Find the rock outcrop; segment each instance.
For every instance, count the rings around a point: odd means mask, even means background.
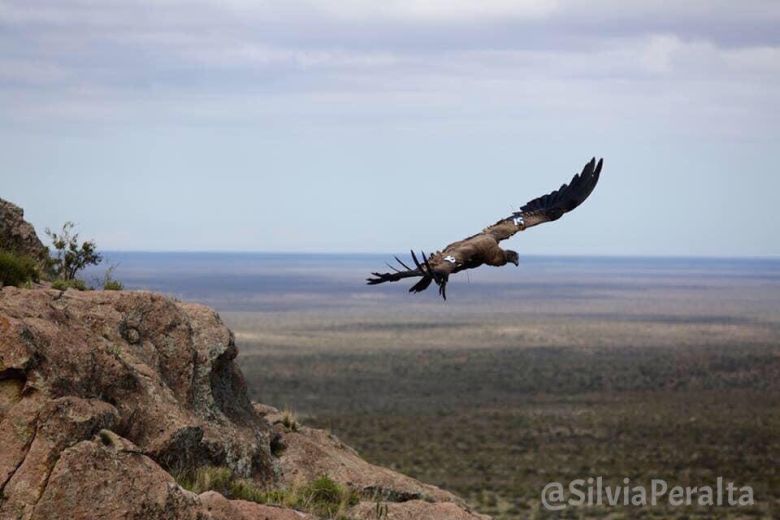
[[[302,519],[315,517],[302,511],[229,498],[213,491],[196,494],[181,487],[173,476],[203,466],[228,468],[233,476],[250,481],[260,489],[284,489],[323,475],[352,490],[361,499],[346,511],[347,518],[430,519],[481,519],[452,494],[389,470],[368,464],[329,433],[300,426],[292,429],[284,426],[276,409],[250,403],[242,375],[233,360],[239,354],[232,334],[211,309],[146,292],[2,288],[0,292],[0,512],[0,519],[100,518],[265,519]]]
[[[44,266],[49,258],[49,253],[38,237],[33,226],[24,220],[24,213],[22,209],[12,203],[0,198],[0,249],[11,251],[32,257]]]

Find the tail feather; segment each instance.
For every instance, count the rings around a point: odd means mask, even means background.
[[[423,274],[416,271],[406,271],[382,273],[376,272],[371,273],[372,277],[366,278],[367,285],[375,285],[387,282],[395,282],[406,278],[423,276]]]
[[[366,279],[368,285],[375,285],[387,282],[395,282],[406,278],[415,277],[422,277],[408,291],[412,293],[418,293],[426,290],[434,280],[439,287],[439,293],[446,301],[446,294],[447,274],[435,271],[431,265],[429,256],[422,252],[422,261],[421,263],[414,251],[411,251],[411,256],[416,268],[412,269],[397,257],[394,258],[405,270],[400,270],[390,264],[386,264],[393,272],[380,273],[376,272],[371,273],[372,276]]]
[[[388,266],[393,272],[380,273],[376,272],[371,273],[372,276],[366,279],[368,285],[375,285],[387,282],[395,282],[406,278],[426,276],[425,274],[420,268],[412,269],[397,257],[395,257],[396,261],[405,269],[401,270],[387,263]]]
[[[413,293],[417,293],[421,292],[425,290],[429,287],[433,280],[433,278],[429,276],[425,276],[409,289],[409,292]]]

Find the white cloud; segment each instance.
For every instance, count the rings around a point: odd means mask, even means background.
[[[91,0],[0,1],[0,19],[8,29],[0,38],[4,58],[0,66],[0,103],[10,119],[114,119],[140,118],[244,120],[253,117],[355,116],[361,118],[475,118],[487,121],[520,112],[544,119],[600,116],[617,120],[625,113],[661,124],[676,116],[682,123],[674,128],[700,128],[707,132],[734,125],[768,124],[767,105],[777,104],[780,79],[780,43],[771,39],[732,45],[726,32],[709,37],[699,29],[710,19],[714,28],[736,23],[749,30],[775,18],[778,8],[756,0],[736,11],[725,2],[657,3],[531,1],[527,2],[445,0],[368,2],[325,0],[292,1],[202,0],[196,3],[170,0],[156,2]]]
[[[479,1],[467,0],[388,0],[380,2],[369,2],[358,0],[320,0],[307,3],[314,9],[326,12],[337,18],[352,19],[372,19],[376,18],[433,22],[462,21],[475,21],[489,19],[501,19],[506,17],[535,19],[550,14],[558,8],[558,2],[554,0],[483,0]]]

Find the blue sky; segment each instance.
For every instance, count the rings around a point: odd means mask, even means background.
[[[509,246],[523,254],[710,255],[743,256],[780,255],[776,196],[780,191],[780,30],[780,3],[773,1],[692,1],[682,2],[445,0],[361,2],[349,0],[221,1],[0,0],[0,196],[20,204],[39,231],[72,219],[104,249],[365,252],[433,250],[491,224],[531,198],[557,188],[594,155],[606,158],[602,182],[585,205],[561,220],[516,236]]]

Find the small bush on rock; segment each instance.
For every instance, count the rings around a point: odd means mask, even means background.
[[[83,280],[77,279],[66,280],[62,279],[58,279],[52,282],[52,288],[63,291],[72,288],[81,291],[89,290],[89,288]]]
[[[46,229],[46,233],[51,239],[55,254],[52,260],[52,268],[57,278],[68,281],[75,279],[78,272],[89,265],[98,265],[102,260],[102,255],[97,252],[97,247],[94,241],[88,240],[79,244],[79,234],[73,232],[75,224],[71,222],[66,222],[59,233],[52,232],[50,229]]]
[[[12,285],[13,286],[20,286],[27,283],[39,281],[39,272],[35,260],[25,255],[19,255],[13,252],[0,250],[0,286]]]
[[[191,471],[177,473],[174,477],[183,488],[198,494],[208,491],[216,491],[228,498],[251,501],[259,503],[293,508],[309,512],[323,518],[340,518],[350,506],[357,504],[359,500],[357,493],[337,483],[325,475],[303,486],[286,489],[263,489],[250,479],[234,477],[232,471],[225,467],[203,466]]]
[[[297,432],[299,428],[299,424],[296,416],[294,412],[289,409],[285,409],[282,413],[282,417],[281,422],[284,427],[289,431]]]
[[[330,518],[344,513],[349,507],[358,503],[359,499],[356,493],[342,486],[326,476],[321,476],[302,488],[298,493],[299,497],[298,506],[319,516],[324,516]]]
[[[116,280],[111,280],[104,283],[103,288],[105,290],[110,290],[119,291],[123,290],[124,287],[122,283]]]
[[[104,274],[102,279],[101,284],[104,290],[110,290],[119,291],[124,289],[124,285],[113,277],[113,274],[117,266],[113,265],[108,268]]]

